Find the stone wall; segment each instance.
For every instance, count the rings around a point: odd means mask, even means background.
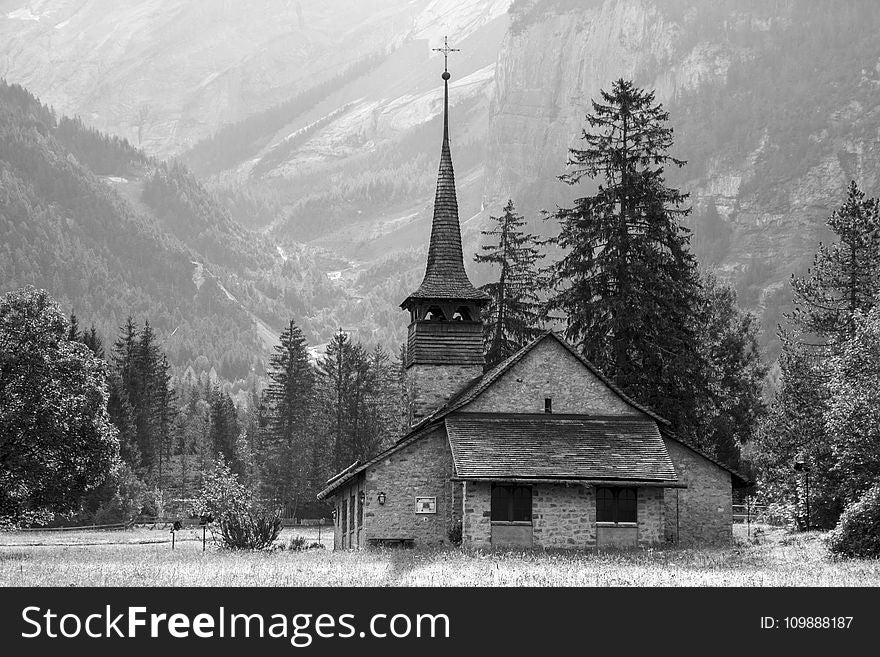
[[[645,546],[663,543],[664,537],[664,491],[668,489],[648,487],[637,488],[637,512],[638,534],[638,545]]]
[[[363,545],[368,545],[371,538],[413,538],[417,546],[449,544],[448,533],[454,518],[453,489],[458,485],[450,480],[453,474],[452,459],[444,429],[440,428],[391,454],[366,470]],[[415,497],[436,497],[436,514],[416,514],[415,509]],[[379,505],[378,492],[385,492],[385,505]]]
[[[663,437],[666,447],[680,480],[687,485],[687,489],[666,489],[664,502],[666,521],[665,539],[670,542],[678,542],[682,544],[726,544],[732,542],[732,485],[730,473],[673,439]]]
[[[533,489],[533,536],[532,545],[539,548],[559,548],[582,549],[597,547],[595,488],[591,486],[552,484],[534,484]],[[463,543],[466,547],[487,549],[492,547],[491,498],[491,484],[466,482],[463,529]],[[636,544],[645,546],[660,543],[663,539],[664,523],[663,488],[638,488],[638,523],[629,530],[632,534],[637,531]]]
[[[491,549],[491,484],[479,482],[464,482],[463,493],[464,497],[463,506],[463,546],[469,548]]]
[[[596,546],[596,511],[594,490],[593,486],[568,486],[556,484],[538,484],[533,487],[533,529],[535,546],[547,548],[587,548]]]
[[[482,367],[478,365],[437,365],[415,364],[406,369],[406,390],[408,418],[412,426],[444,404],[467,383],[482,374]]]
[[[639,411],[625,402],[608,387],[551,335],[538,344],[522,359],[472,402],[461,409],[464,412],[494,412],[539,413],[544,412],[545,397],[552,399],[552,412],[563,414],[620,415],[642,415]]]

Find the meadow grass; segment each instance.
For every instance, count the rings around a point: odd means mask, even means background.
[[[333,551],[329,549],[315,549],[297,552],[286,550],[259,553],[223,551],[211,546],[202,553],[200,529],[179,531],[176,549],[172,552],[166,531],[152,530],[73,532],[61,534],[49,532],[0,533],[0,586],[545,586],[880,586],[880,560],[837,560],[828,554],[822,533],[788,534],[782,530],[768,530],[757,544],[740,537],[733,546],[720,548],[663,548],[602,552],[537,551],[533,552],[440,550]],[[315,528],[285,529],[280,542],[285,543],[297,534],[311,541],[318,537]],[[321,541],[332,548],[332,536],[324,532]]]

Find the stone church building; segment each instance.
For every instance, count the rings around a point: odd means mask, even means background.
[[[491,370],[484,372],[481,313],[489,297],[471,284],[465,272],[448,131],[448,72],[444,72],[444,124],[440,163],[426,271],[422,284],[400,305],[410,316],[405,366],[411,430],[395,444],[365,463],[356,462],[330,479],[317,497],[335,501],[335,549],[391,544],[437,546],[461,540],[465,547],[593,548],[607,546],[645,546],[664,542],[725,543],[732,538],[732,488],[748,483],[739,474],[676,438],[665,420],[629,398],[560,336],[548,331]]]

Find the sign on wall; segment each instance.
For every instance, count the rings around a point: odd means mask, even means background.
[[[416,514],[436,514],[436,497],[415,497],[416,507]]]

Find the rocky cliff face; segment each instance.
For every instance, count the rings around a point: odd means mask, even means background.
[[[565,204],[588,192],[589,187],[569,188],[554,179],[564,171],[568,148],[577,142],[590,101],[621,76],[656,91],[656,97],[670,112],[670,122],[676,131],[676,155],[690,161],[686,168],[668,177],[693,196],[693,245],[704,264],[715,267],[738,286],[741,301],[760,312],[770,336],[788,295],[786,280],[792,272],[804,269],[820,238],[825,237],[824,220],[842,200],[844,187],[853,177],[870,193],[877,194],[880,159],[877,137],[880,42],[871,38],[880,16],[862,2],[843,2],[832,8],[813,1],[762,3],[728,0],[695,3],[633,0],[577,1],[515,2],[511,26],[498,59],[484,194],[487,206],[494,210],[510,196],[528,213]]]
[[[491,16],[504,12],[510,0],[324,0],[315,3],[302,0],[144,0],[123,3],[114,0],[1,0],[0,9],[0,76],[29,88],[62,113],[79,115],[93,126],[128,139],[160,157],[178,153],[223,125],[277,104],[300,91],[328,79],[370,54],[392,49],[408,38],[429,38],[433,46],[445,34],[468,34]]]

